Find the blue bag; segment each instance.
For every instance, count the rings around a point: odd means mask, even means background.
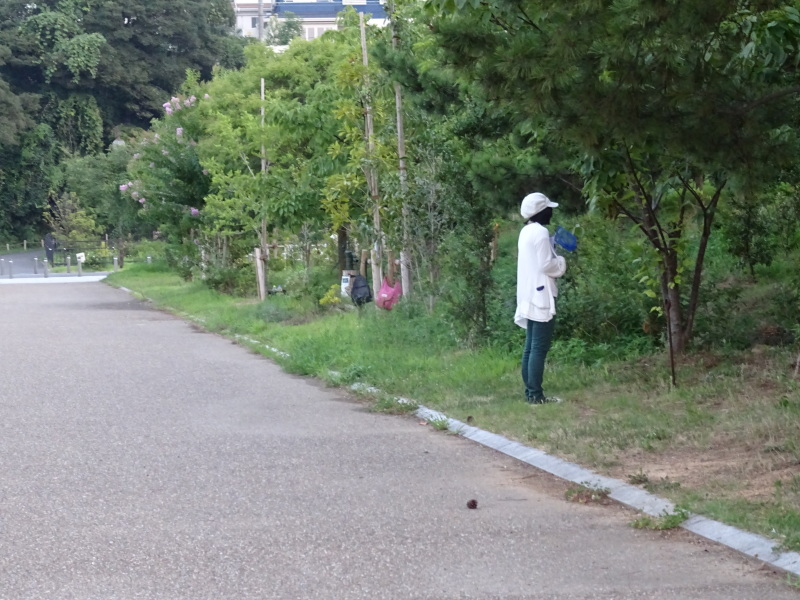
[[[577,238],[574,234],[558,225],[554,238],[555,243],[557,244],[565,250],[571,252],[577,249],[578,242]]]

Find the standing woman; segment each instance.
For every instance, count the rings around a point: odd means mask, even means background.
[[[543,194],[536,192],[528,195],[522,200],[520,212],[526,223],[520,233],[518,245],[517,294],[517,306],[514,322],[519,326],[526,329],[527,334],[522,359],[522,378],[525,385],[526,402],[533,404],[560,402],[558,398],[545,396],[543,389],[543,378],[545,359],[550,347],[554,330],[555,302],[558,292],[555,279],[566,272],[566,262],[563,257],[556,255],[547,226],[550,222],[554,207],[559,206]]]

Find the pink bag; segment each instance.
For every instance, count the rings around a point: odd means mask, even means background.
[[[390,286],[386,278],[384,278],[376,299],[376,304],[377,306],[386,310],[391,310],[394,304],[398,302],[402,294],[402,287],[400,281],[396,281],[394,287]]]

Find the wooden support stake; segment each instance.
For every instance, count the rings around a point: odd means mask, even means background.
[[[373,281],[372,280],[373,298],[377,298],[382,282],[382,266],[380,262],[378,251],[374,248],[370,252],[371,258],[372,275]]]
[[[359,271],[362,276],[366,277],[366,268],[369,255],[369,251],[367,249],[363,249],[361,252],[360,267]]]
[[[394,251],[389,250],[391,251],[387,251],[387,259],[388,263],[387,267],[387,274],[386,279],[389,286],[394,287],[395,283],[395,264]]]
[[[259,300],[263,301],[266,297],[266,285],[261,250],[258,246],[254,249],[255,265],[257,280]]]

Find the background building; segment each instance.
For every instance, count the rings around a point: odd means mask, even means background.
[[[303,23],[303,39],[310,40],[318,37],[327,30],[336,29],[336,16],[349,5],[359,12],[371,15],[369,24],[385,25],[387,18],[384,6],[384,0],[313,0],[309,1],[283,0],[263,0],[263,8],[265,27],[273,16],[280,20],[288,12],[294,13]],[[233,0],[233,4],[236,15],[236,29],[242,35],[248,37],[258,37],[258,24],[259,2],[252,0],[245,1]]]

